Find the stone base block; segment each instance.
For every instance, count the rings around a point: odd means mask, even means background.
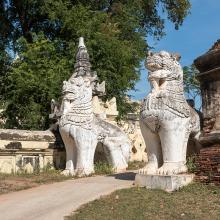
[[[189,174],[169,175],[152,175],[140,174],[136,174],[135,179],[135,184],[136,186],[145,187],[148,189],[161,189],[170,192],[175,191],[182,187],[183,186],[187,185],[193,181],[194,176],[193,174]]]

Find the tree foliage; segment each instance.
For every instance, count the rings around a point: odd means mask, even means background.
[[[5,101],[4,94],[8,93],[7,92],[5,85],[5,81],[7,77],[7,74],[10,68],[11,61],[10,57],[6,51],[4,50],[0,50],[0,108],[3,108],[4,106]]]
[[[18,43],[20,48],[19,57],[13,61],[11,68],[5,81],[7,92],[5,95],[7,102],[6,110],[4,113],[5,118],[7,118],[6,125],[7,128],[13,127],[27,129],[48,129],[48,115],[50,111],[50,103],[52,98],[60,98],[62,83],[70,73],[68,60],[62,57],[62,51],[56,41],[52,42],[46,39],[40,34],[33,37],[33,43],[28,43],[25,38],[20,38]]]
[[[193,99],[196,104],[196,98],[200,97],[201,93],[200,88],[200,84],[197,78],[197,74],[200,72],[196,69],[195,65],[191,64],[193,65],[183,67],[183,71],[184,87],[185,92],[188,98],[189,99]]]
[[[117,98],[119,110],[121,114],[125,113],[128,108],[126,101],[126,92],[134,87],[135,83],[139,78],[140,61],[144,58],[147,47],[146,37],[151,34],[158,39],[164,35],[164,22],[166,17],[174,23],[176,30],[180,26],[189,12],[190,5],[189,0],[101,0],[20,0],[0,0],[0,46],[4,45],[1,51],[10,50],[12,54],[18,54],[19,58],[11,63],[11,67],[7,74],[7,79],[5,83],[6,88],[4,97],[8,104],[5,113],[8,119],[7,127],[32,128],[38,129],[48,127],[48,107],[51,98],[58,98],[63,79],[67,79],[73,69],[75,58],[75,53],[79,37],[84,35],[90,56],[93,69],[97,71],[100,80],[105,80],[107,85],[107,94],[106,99],[114,96]]]

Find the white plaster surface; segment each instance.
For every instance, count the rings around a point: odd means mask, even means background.
[[[129,161],[147,161],[147,154],[145,151],[146,146],[142,135],[141,132],[139,122],[139,111],[132,113],[128,113],[125,120],[117,124],[116,118],[118,115],[116,100],[114,96],[110,101],[104,102],[97,97],[99,96],[94,96],[92,100],[93,110],[93,112],[101,118],[108,121],[110,123],[118,126],[125,132],[129,139],[131,143],[132,151],[131,149]],[[129,102],[133,103],[134,101],[129,100]],[[137,101],[136,104],[140,104]]]
[[[1,140],[13,140],[20,141],[24,140],[29,141],[45,141],[46,138],[48,140],[46,141],[53,142],[55,139],[54,134],[50,131],[49,130],[43,131],[33,131],[27,130],[9,129],[0,129],[0,134]]]
[[[52,143],[54,142],[42,141],[19,141],[20,142],[22,146],[22,149],[48,149],[51,142]],[[19,142],[17,141],[11,140],[0,140],[0,149],[6,149],[6,146],[10,144],[10,143],[17,142]]]
[[[16,168],[15,161],[15,157],[11,156],[0,156],[0,172],[3,173],[13,173],[11,172],[15,171],[15,166]]]
[[[38,187],[30,189],[12,193],[6,194],[0,196],[0,220],[22,220],[26,219],[31,220],[63,220],[65,216],[69,215],[73,211],[80,207],[79,206],[95,199],[97,199],[101,196],[109,194],[117,189],[128,188],[132,186],[134,175],[133,173],[129,174],[117,174],[120,179],[116,179],[115,176],[100,176],[84,178],[72,180],[68,180],[63,182],[45,185]]]

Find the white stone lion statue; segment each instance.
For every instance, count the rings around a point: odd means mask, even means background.
[[[91,71],[91,66],[87,49],[84,43],[82,36],[79,40],[78,50],[76,56],[76,61],[73,74],[68,81],[63,81],[62,98],[62,102],[60,106],[53,99],[51,102],[51,112],[50,117],[57,125],[66,149],[66,165],[65,169],[62,173],[65,175],[77,175],[79,176],[88,175],[94,172],[94,155],[98,143],[102,145],[106,157],[108,161],[112,166],[116,172],[122,171],[127,168],[131,150],[131,145],[129,140],[125,133],[118,127],[102,119],[102,114],[95,114],[92,105],[92,98],[95,96],[100,96],[105,95],[105,82],[98,84],[98,77],[96,72]]]
[[[184,96],[183,83],[183,71],[178,61],[180,56],[163,51],[157,53],[149,53],[146,60],[145,65],[149,72],[148,80],[149,80],[152,86],[152,90],[144,100],[142,106],[140,116],[140,123],[141,129],[147,148],[148,162],[144,168],[139,171],[140,173],[149,174],[158,174],[169,175],[183,173],[187,171],[186,162],[186,158],[187,144],[190,134],[197,134],[200,129],[199,115],[188,105]]]
[[[63,100],[61,106],[61,117],[59,120],[59,130],[65,145],[66,151],[66,167],[63,174],[70,175],[80,175],[78,176],[88,175],[94,172],[94,156],[96,147],[98,143],[102,143],[108,160],[116,171],[125,170],[127,167],[131,148],[130,143],[125,133],[121,131],[121,129],[95,116],[92,107],[92,83],[91,78],[79,76],[70,78],[69,81],[64,81],[63,90]]]

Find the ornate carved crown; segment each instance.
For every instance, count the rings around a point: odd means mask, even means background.
[[[70,80],[77,77],[85,77],[89,79],[93,88],[93,95],[96,95],[101,96],[105,94],[105,84],[104,80],[101,84],[98,83],[99,79],[96,72],[95,71],[91,71],[91,64],[89,59],[89,55],[86,47],[84,43],[84,38],[80,36],[79,41],[78,50],[76,56],[76,63],[74,67],[74,72],[70,79],[68,80],[72,81]]]

